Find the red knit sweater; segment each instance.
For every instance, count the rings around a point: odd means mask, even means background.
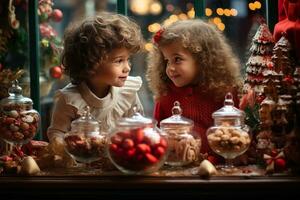
[[[162,120],[171,116],[172,114],[171,110],[175,101],[179,101],[184,114],[181,115],[194,121],[195,130],[201,137],[202,142],[201,149],[201,153],[211,152],[207,142],[206,131],[209,127],[213,125],[212,113],[219,109],[223,106],[223,101],[217,102],[214,99],[212,95],[208,94],[203,94],[199,88],[193,87],[183,87],[179,88],[173,85],[170,86],[170,91],[167,95],[163,96],[157,101],[155,102],[154,117],[158,122],[158,123]]]

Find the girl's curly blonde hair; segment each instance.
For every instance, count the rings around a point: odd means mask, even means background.
[[[178,21],[164,28],[154,35],[154,47],[150,52],[148,56],[148,67],[146,76],[151,90],[154,94],[155,99],[159,99],[163,95],[168,93],[168,85],[171,81],[166,74],[166,63],[160,49],[161,46],[167,45],[173,42],[178,41],[182,43],[183,47],[190,51],[195,59],[198,66],[201,68],[198,79],[198,84],[201,88],[205,88],[205,93],[211,93],[215,94],[216,99],[223,99],[226,93],[236,87],[240,87],[241,83],[239,64],[238,60],[234,55],[223,34],[213,26],[199,19],[192,19],[188,20],[184,20]]]
[[[88,78],[96,69],[113,49],[123,47],[127,48],[131,53],[135,53],[142,49],[144,45],[143,37],[139,26],[134,22],[125,16],[107,12],[102,12],[95,16],[84,20],[80,23],[71,25],[65,32],[64,37],[64,49],[62,55],[62,64],[66,74],[70,77],[72,84],[78,84]]]

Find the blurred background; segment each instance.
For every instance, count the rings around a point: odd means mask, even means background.
[[[65,29],[70,23],[79,19],[94,15],[101,11],[117,12],[117,0],[39,0],[39,6],[38,10],[39,20],[41,62],[40,63],[40,99],[42,118],[42,132],[45,138],[46,129],[49,125],[51,116],[51,111],[53,104],[53,97],[56,90],[65,86],[70,81],[61,73],[60,66],[60,53],[62,46],[61,40]],[[201,13],[201,17],[213,24],[221,31],[225,34],[235,53],[239,58],[241,63],[240,68],[242,73],[244,73],[245,63],[247,59],[251,41],[259,25],[259,20],[266,17],[266,0],[201,0],[200,2],[204,7],[205,12]],[[13,69],[28,69],[28,46],[26,42],[26,38],[28,34],[28,25],[27,0],[5,0],[0,3],[0,17],[1,21],[0,26],[0,36],[1,40],[0,45],[0,67],[4,66]],[[141,26],[144,37],[146,40],[145,49],[148,50],[152,48],[150,41],[152,34],[160,29],[161,24],[170,24],[178,20],[195,18],[195,0],[128,0],[126,9],[128,16],[135,20]],[[131,75],[136,76],[142,76],[144,83],[140,93],[140,97],[145,110],[145,115],[151,117],[153,110],[153,104],[152,93],[149,91],[145,77],[147,51],[132,57],[132,68]],[[25,96],[30,96],[28,73],[22,76],[22,86],[25,91]],[[7,20],[8,15],[13,32],[5,33],[6,25],[1,18]],[[1,49],[2,44],[6,45],[10,50],[2,54]],[[5,13],[5,7],[8,7],[8,13]],[[13,33],[18,37],[9,36]],[[277,1],[273,3],[277,5]],[[15,12],[15,16],[11,14]],[[13,40],[10,38],[18,38]]]

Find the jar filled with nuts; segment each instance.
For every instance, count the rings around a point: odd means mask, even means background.
[[[12,82],[12,87],[8,88],[9,97],[5,98],[0,101],[0,137],[5,141],[11,144],[15,144],[20,145],[24,144],[30,141],[36,134],[38,129],[40,118],[39,113],[33,109],[33,103],[31,99],[23,96],[22,93],[22,88],[18,85],[18,81],[16,80]]]
[[[75,160],[84,163],[89,163],[100,160],[100,159],[105,157],[105,153],[106,139],[105,135],[100,133],[100,123],[93,118],[90,112],[89,106],[87,106],[84,111],[82,116],[76,120],[71,123],[71,131],[65,134],[64,138],[65,148],[66,152],[72,156]]]
[[[224,107],[223,107],[212,114],[214,121],[214,126],[209,128],[207,131],[207,137],[210,148],[216,153],[225,158],[227,162],[227,167],[232,167],[231,160],[244,153],[248,149],[250,145],[251,139],[248,128],[244,123],[245,113],[234,106],[233,98],[231,93],[227,93],[224,103]]]
[[[116,128],[112,131],[108,139],[108,143],[107,148],[108,156],[113,164],[122,172],[126,174],[133,174],[137,175],[151,173],[158,170],[164,163],[167,156],[168,150],[168,145],[166,137],[164,133],[159,130],[156,126],[156,121],[152,119],[143,117],[140,113],[136,112],[136,108],[134,108],[134,115],[130,118],[124,118],[120,120],[117,124]]]
[[[175,101],[172,110],[172,116],[168,118],[161,121],[160,124],[160,128],[167,134],[169,145],[169,152],[168,157],[165,163],[171,166],[182,166],[187,165],[198,160],[200,154],[201,142],[201,138],[193,133],[194,123],[193,121],[187,118],[181,116],[182,110],[178,101]]]

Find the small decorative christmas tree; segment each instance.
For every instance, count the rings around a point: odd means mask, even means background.
[[[294,75],[295,67],[295,63],[291,54],[292,48],[291,50],[291,45],[287,38],[285,32],[280,39],[275,45],[273,49],[273,53],[272,60],[274,64],[274,69],[278,74],[277,79],[278,77],[278,82],[276,85],[277,94],[286,108],[286,113],[285,113],[288,123],[285,131],[288,133],[294,128],[295,118],[295,111],[296,99],[297,87],[295,84]],[[277,132],[275,129],[273,132]]]
[[[246,65],[246,78],[245,83],[250,85],[258,95],[263,93],[263,82],[265,78],[263,74],[268,70],[273,67],[273,64],[271,60],[273,45],[274,47],[274,40],[270,31],[269,30],[268,26],[264,23],[262,23],[259,27],[252,41],[252,45],[250,49],[251,54]]]

